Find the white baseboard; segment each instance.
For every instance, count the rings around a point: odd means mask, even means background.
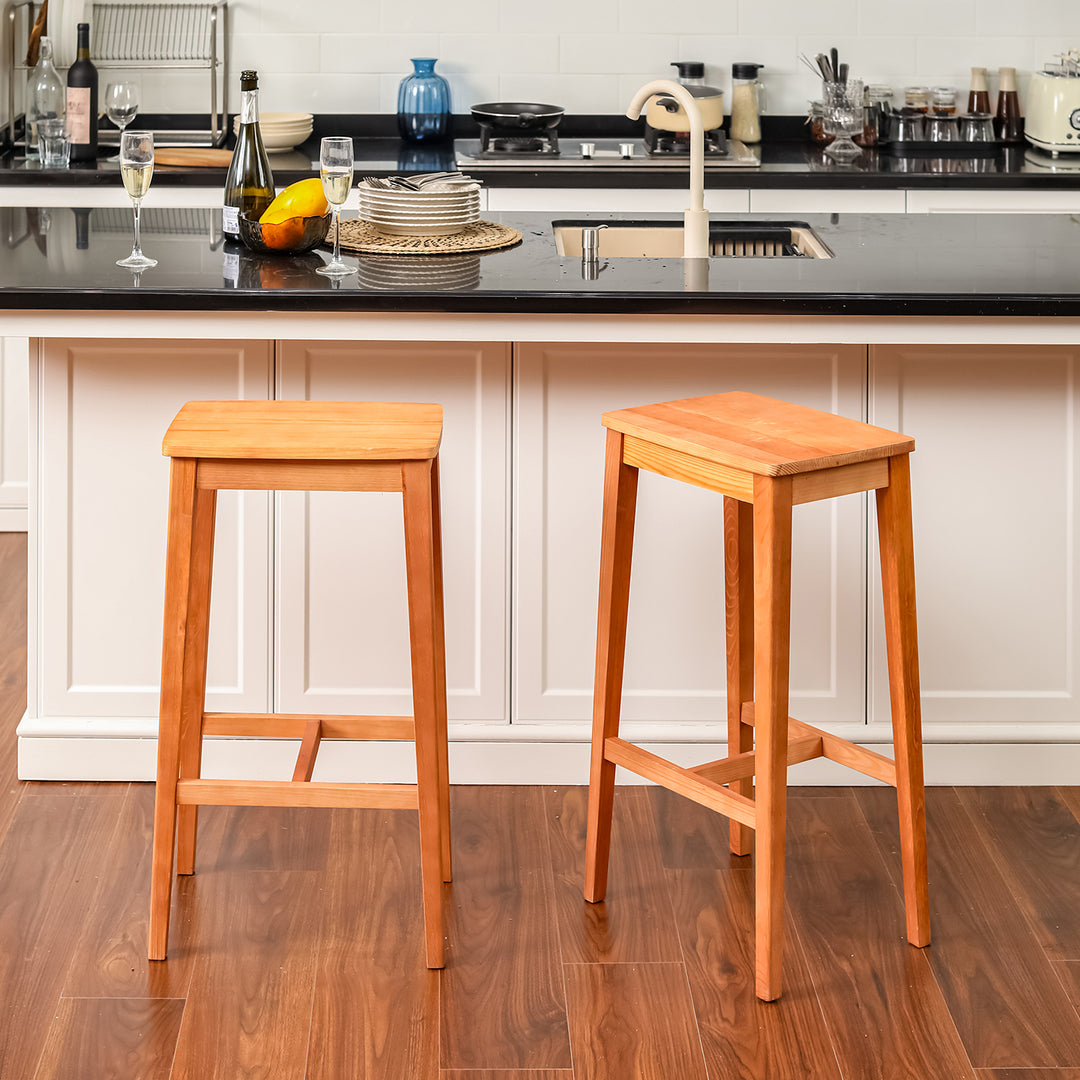
[[[0,507],[0,532],[28,532],[28,511],[26,507]]]
[[[148,781],[155,776],[156,743],[151,722],[145,720],[111,721],[108,732],[92,735],[88,721],[73,719],[65,726],[24,719],[19,729],[19,778],[28,780]],[[452,726],[450,752],[451,781],[458,784],[514,784],[575,785],[588,783],[589,747],[581,738],[552,739],[550,732],[532,742],[520,729],[514,739],[501,738],[484,725]],[[926,782],[931,785],[1075,785],[1080,777],[1080,742],[959,742],[928,741],[924,748]],[[341,781],[415,782],[415,766],[411,742],[324,742],[314,779]],[[288,740],[208,738],[204,749],[204,776],[243,779],[290,778],[299,742]],[[841,785],[875,783],[862,775],[820,758],[791,768],[788,782],[800,785]],[[685,767],[720,757],[727,751],[724,743],[662,742],[651,740],[640,745]],[[642,783],[638,777],[619,769],[620,783]],[[881,740],[865,743],[888,754]]]

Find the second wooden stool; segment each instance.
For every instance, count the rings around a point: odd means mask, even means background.
[[[443,967],[442,881],[450,881],[449,795],[438,459],[442,430],[442,406],[429,404],[284,401],[188,402],[174,419],[164,439],[163,453],[171,458],[163,649],[148,957],[163,960],[167,950],[175,841],[178,873],[193,874],[198,805],[213,805],[418,808],[427,967]],[[205,713],[205,690],[216,499],[218,489],[402,492],[412,669],[413,717],[372,717]],[[338,739],[414,739],[417,763],[416,785],[312,782],[311,775],[321,740]],[[200,779],[203,735],[301,738],[301,746],[292,781]]]
[[[909,437],[828,413],[746,393],[727,393],[605,413],[607,437],[586,865],[585,899],[596,903],[605,897],[616,765],[621,766],[731,818],[731,851],[741,855],[751,852],[749,830],[755,830],[756,988],[758,997],[771,1001],[781,994],[787,765],[825,756],[897,788],[908,940],[919,947],[929,943],[925,824],[909,470],[908,456],[915,445]],[[641,468],[724,494],[729,757],[684,769],[618,737],[638,472]],[[894,743],[894,761],[788,716],[792,505],[875,489],[876,493]]]

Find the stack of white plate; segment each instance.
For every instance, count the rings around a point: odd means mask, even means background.
[[[430,183],[417,192],[402,188],[374,188],[364,181],[358,185],[361,218],[370,223],[381,233],[394,236],[454,235],[480,220],[479,184],[445,183]]]
[[[264,145],[268,153],[280,153],[289,151],[306,141],[311,135],[313,128],[313,115],[306,113],[287,113],[265,112],[260,115],[259,122]],[[234,133],[239,131],[240,117],[234,118]]]

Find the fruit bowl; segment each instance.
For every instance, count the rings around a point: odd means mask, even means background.
[[[333,216],[329,213],[316,217],[294,217],[277,224],[264,224],[243,214],[238,215],[238,226],[240,239],[250,250],[267,254],[296,254],[308,251],[319,245],[326,238]]]

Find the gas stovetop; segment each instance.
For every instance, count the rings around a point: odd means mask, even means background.
[[[561,135],[555,150],[549,144],[540,142],[531,150],[519,146],[483,151],[479,141],[455,142],[455,155],[458,167],[489,168],[500,167],[574,170],[599,168],[688,169],[689,154],[678,152],[650,152],[643,140],[577,139]],[[726,151],[715,149],[705,155],[705,170],[727,167],[755,167],[761,164],[759,152],[736,140],[727,139],[724,144]]]

